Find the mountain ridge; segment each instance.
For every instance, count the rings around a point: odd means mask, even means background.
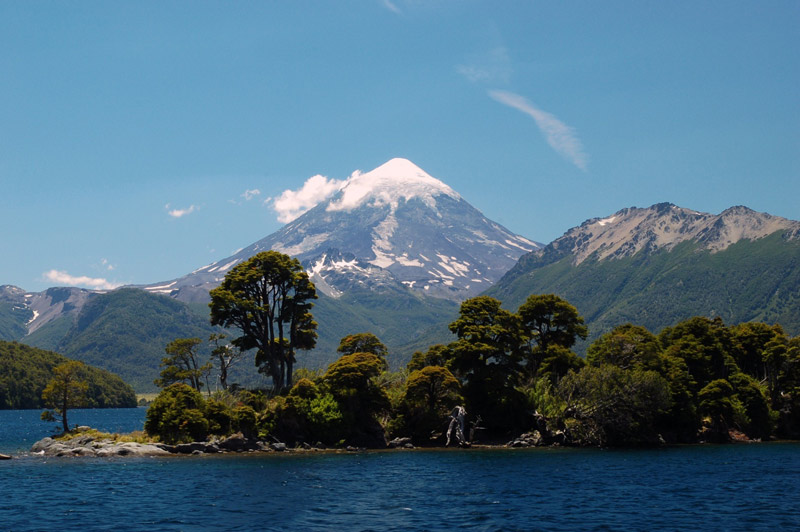
[[[555,293],[571,302],[585,318],[590,329],[590,340],[614,326],[627,322],[645,326],[654,332],[694,315],[723,318],[726,322],[759,321],[782,324],[790,334],[800,334],[800,222],[757,212],[742,206],[732,207],[717,215],[682,209],[667,202],[645,208],[622,209],[610,217],[589,219],[542,248],[521,257],[517,264],[485,293],[502,300],[507,308],[516,308],[530,293]]]

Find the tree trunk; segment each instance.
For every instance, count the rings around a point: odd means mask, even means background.
[[[63,429],[64,433],[69,432],[68,425],[67,413],[68,407],[68,385],[67,385],[64,392],[62,405],[62,409],[61,413],[62,417]]]

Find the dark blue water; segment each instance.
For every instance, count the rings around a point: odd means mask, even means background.
[[[746,445],[677,447],[657,450],[617,451],[554,449],[478,451],[402,451],[347,454],[266,455],[148,458],[45,458],[20,454],[13,460],[0,462],[0,530],[471,530],[800,530],[800,444],[773,443]],[[13,426],[25,439],[46,436],[48,426],[37,419],[39,413],[0,411],[0,452],[25,448],[9,430]],[[89,411],[74,420],[108,430],[141,429],[143,410],[124,411]]]

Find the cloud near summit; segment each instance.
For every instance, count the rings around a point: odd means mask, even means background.
[[[276,211],[278,221],[282,223],[289,223],[315,206],[331,197],[346,184],[347,180],[330,179],[321,175],[316,175],[309,178],[299,190],[286,190],[276,197],[267,199],[265,203],[271,204],[272,209]]]

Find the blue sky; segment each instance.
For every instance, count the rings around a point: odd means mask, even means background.
[[[529,238],[547,243],[586,219],[663,201],[714,214],[736,204],[800,220],[800,3],[794,1],[746,2],[552,1],[380,0],[355,2],[35,2],[0,1],[0,282],[38,291],[57,284],[98,287],[169,280],[224,257],[280,228],[274,199],[317,175],[340,181],[356,170],[367,171],[394,157],[406,157],[452,187],[488,217]]]

